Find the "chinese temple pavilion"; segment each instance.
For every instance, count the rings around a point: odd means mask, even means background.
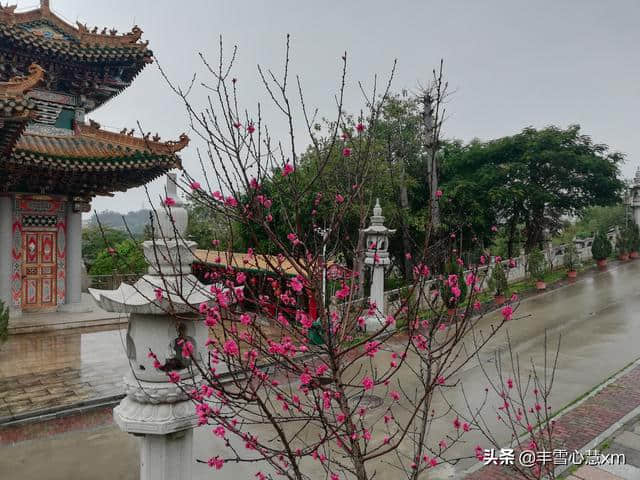
[[[133,130],[116,133],[104,130],[94,121],[85,122],[85,116],[129,86],[138,74],[153,58],[147,42],[140,41],[142,31],[136,26],[128,33],[88,27],[82,24],[70,25],[50,11],[49,0],[41,0],[39,9],[17,13],[14,6],[0,6],[0,300],[10,306],[13,316],[27,311],[77,310],[81,296],[81,213],[89,211],[92,198],[142,185],[181,165],[177,152],[186,146],[189,140],[183,133],[177,141],[161,141],[157,135],[134,136]]]

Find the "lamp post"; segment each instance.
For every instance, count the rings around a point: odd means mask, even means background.
[[[317,227],[313,230],[322,237],[323,246],[322,251],[323,267],[322,276],[322,305],[323,309],[326,308],[326,295],[327,271],[326,252],[327,240],[330,229]]]
[[[388,229],[384,224],[385,217],[382,214],[382,209],[377,198],[376,203],[373,209],[373,214],[370,219],[370,226],[362,231],[365,235],[367,249],[365,253],[365,264],[370,266],[372,270],[372,279],[370,291],[370,303],[376,306],[375,312],[365,318],[365,329],[368,331],[377,329],[384,325],[384,271],[386,266],[390,264],[390,259],[388,251],[388,237],[397,231],[394,229]]]

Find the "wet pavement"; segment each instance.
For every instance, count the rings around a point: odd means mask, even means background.
[[[575,284],[524,300],[516,318],[490,342],[481,357],[483,364],[491,365],[492,351],[505,351],[507,331],[510,336],[514,351],[522,358],[523,376],[529,373],[528,361],[532,359],[540,366],[543,360],[545,329],[549,332],[549,343],[553,344],[561,333],[562,341],[551,405],[555,412],[592,389],[640,356],[640,322],[637,314],[640,310],[640,261],[612,267],[607,271],[586,275]],[[113,425],[31,439],[0,447],[0,479],[9,474],[28,480],[37,478],[60,479],[91,479],[136,478],[123,474],[119,465],[136,465],[138,452],[135,439],[118,431]],[[488,381],[475,361],[450,378],[449,383],[458,381],[458,387],[445,390],[445,399],[436,399],[434,408],[442,412],[449,403],[464,412],[465,400],[476,406],[481,400]],[[196,457],[206,459],[220,451],[210,427],[196,429]],[[475,461],[469,460],[435,469],[428,478],[448,478],[474,465]],[[229,464],[215,478],[250,478],[258,469]],[[446,417],[432,424],[430,435],[434,444],[451,432],[451,418]],[[485,418],[497,437],[507,443],[509,435],[499,424],[491,409]],[[483,443],[476,432],[471,431],[464,444],[459,444],[457,453],[472,454],[473,446]],[[95,467],[89,476],[76,474],[77,459],[90,456]],[[382,459],[374,466],[382,479],[397,472]],[[194,479],[210,478],[211,471],[200,463],[194,467]],[[481,319],[480,328],[487,331],[499,318],[497,313]],[[399,379],[404,385],[411,385],[412,377],[404,373]],[[124,350],[120,344],[121,357],[126,369]],[[311,475],[318,468],[310,464],[308,470]],[[466,400],[461,392],[461,384],[467,393]],[[377,434],[370,442],[381,442]],[[388,358],[379,355],[381,361],[388,362]],[[21,361],[13,359],[17,369]],[[112,463],[115,455],[119,464]],[[55,458],[50,457],[55,448]]]
[[[124,348],[125,329],[102,327],[52,331],[48,333],[10,335],[6,343],[0,345],[0,425],[16,415],[35,414],[54,408],[110,397],[122,393],[122,378],[129,367]]]

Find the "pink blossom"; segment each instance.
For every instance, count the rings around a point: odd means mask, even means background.
[[[373,358],[378,353],[379,349],[380,342],[378,341],[370,341],[365,344],[365,349],[366,355]]]
[[[437,379],[437,384],[440,385],[444,385],[445,383],[445,378],[443,376],[439,376]]]
[[[512,389],[514,385],[513,379],[509,378],[507,380],[507,385],[509,389]]]
[[[342,153],[344,157],[349,157],[351,154],[351,148],[347,147],[344,147]]]
[[[215,470],[220,470],[223,466],[225,461],[217,456],[209,459],[207,463],[210,467],[217,469]]]
[[[247,128],[248,133],[251,134],[255,132],[255,127],[253,123],[250,123]]]
[[[220,425],[213,430],[214,434],[220,438],[224,438],[226,433],[224,426]]]
[[[461,426],[461,422],[460,422],[459,418],[456,417],[453,422],[453,425],[456,430],[459,430]]]
[[[300,381],[302,385],[309,385],[312,379],[311,375],[308,373],[304,373],[300,375]]]
[[[365,125],[361,122],[357,124],[356,127],[357,132],[363,132],[365,129]]]
[[[321,376],[328,370],[328,366],[325,364],[320,364],[316,369],[316,374],[317,376]]]
[[[238,204],[237,200],[232,196],[228,196],[225,200],[225,204],[231,207],[236,207]]]
[[[182,345],[182,352],[181,352],[183,357],[188,358],[192,356],[193,354],[194,348],[193,344],[189,341],[185,341]]]
[[[167,207],[171,207],[175,205],[176,203],[175,199],[174,199],[171,197],[166,197],[164,201],[164,203]]]
[[[239,352],[239,348],[236,342],[232,339],[229,339],[224,343],[223,348],[224,352],[228,355],[232,356],[236,356]]]
[[[501,313],[505,321],[508,321],[512,319],[513,312],[513,308],[509,305],[506,306],[501,309]]]
[[[242,313],[240,316],[240,320],[243,325],[249,325],[252,323],[252,319],[250,315],[246,313]]]
[[[300,242],[300,241],[295,233],[289,233],[287,236],[288,240],[294,245],[298,245]]]
[[[456,299],[460,297],[461,295],[461,291],[459,287],[458,286],[454,286],[451,288],[451,292]]]
[[[181,377],[179,373],[174,371],[169,371],[171,372],[168,372],[169,381],[172,383],[177,383],[180,381]]]
[[[335,199],[336,203],[340,204],[344,202],[345,199],[344,198],[341,194],[336,194]]]
[[[493,225],[491,228],[491,231],[495,233],[495,232],[499,231],[498,230],[497,226]]]
[[[443,194],[442,190],[438,189],[435,194],[437,198],[441,198]]]
[[[343,282],[341,289],[339,290],[335,293],[335,297],[340,300],[343,300],[348,297],[350,293],[350,289],[349,286],[344,283]]]
[[[163,298],[163,290],[160,288],[155,288],[154,291],[155,297],[157,301],[161,301]]]
[[[470,426],[469,424],[465,422],[462,427],[464,432],[469,432],[470,430]]]
[[[371,390],[374,386],[374,382],[372,378],[368,376],[365,376],[362,381],[362,384],[365,390]]]
[[[190,186],[192,190],[199,190],[201,189],[201,185],[199,182],[195,181],[194,181],[190,183]]]
[[[297,277],[292,278],[290,282],[290,286],[294,291],[298,293],[302,292],[303,288],[303,284],[302,279],[300,276],[295,276]]]
[[[294,172],[294,168],[290,163],[286,163],[284,167],[282,172],[282,176],[285,177],[293,173]]]
[[[484,459],[484,449],[480,446],[479,445],[475,447],[475,456],[478,460],[479,461],[483,461]]]
[[[236,283],[239,284],[243,284],[246,280],[247,277],[245,273],[243,272],[238,272],[236,275]]]

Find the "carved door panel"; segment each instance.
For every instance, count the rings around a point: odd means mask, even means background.
[[[57,263],[56,252],[56,232],[49,230],[24,230],[23,235],[23,270],[22,274],[23,284],[22,307],[23,311],[31,311],[46,310],[56,306],[56,268]]]

